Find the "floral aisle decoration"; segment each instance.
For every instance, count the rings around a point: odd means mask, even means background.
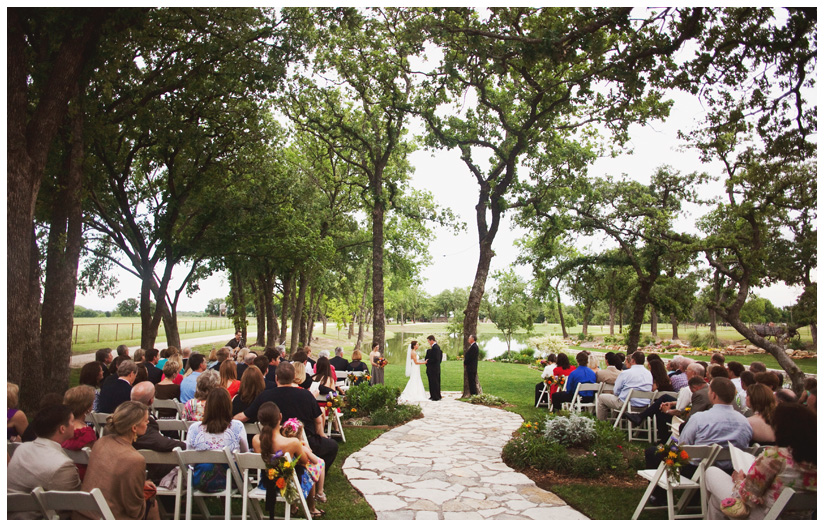
[[[560,391],[564,386],[567,378],[563,375],[558,376],[551,376],[544,378],[545,382],[548,387],[556,386]]]
[[[295,484],[294,474],[296,461],[289,460],[282,450],[278,450],[270,456],[268,460],[264,458],[266,469],[262,475],[263,486],[266,491],[265,507],[270,514],[270,518],[273,518],[276,499],[276,495],[280,494],[288,504],[297,504],[300,500],[300,491]]]
[[[672,438],[665,444],[658,444],[656,452],[657,456],[661,458],[665,465],[668,476],[672,483],[679,482],[680,478],[680,472],[681,468],[687,465],[690,459],[688,453],[678,445],[677,441]]]

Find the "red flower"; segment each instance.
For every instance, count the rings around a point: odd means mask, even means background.
[[[286,485],[284,478],[278,478],[276,482],[276,486],[280,489],[284,489]]]

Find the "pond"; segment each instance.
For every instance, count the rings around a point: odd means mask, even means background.
[[[396,332],[394,337],[388,340],[385,349],[385,356],[391,364],[404,364],[405,354],[409,345],[412,340],[418,340],[422,358],[428,346],[426,339],[428,333],[412,332]],[[485,358],[489,359],[497,357],[507,352],[507,345],[501,334],[479,334],[477,341],[480,349],[486,353]],[[459,353],[463,353],[461,338],[449,338],[441,336],[438,342],[442,350],[451,357],[456,357]],[[527,347],[527,337],[523,335],[516,335],[511,342],[511,350],[521,350]]]

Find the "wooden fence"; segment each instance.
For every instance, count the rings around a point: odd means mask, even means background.
[[[135,336],[140,337],[141,331],[141,323],[136,321],[131,323],[82,323],[73,325],[73,343],[91,343],[105,341],[117,341],[121,339],[135,339]],[[178,321],[178,327],[180,335],[221,329],[234,328],[233,322],[225,318],[205,318],[201,319]],[[162,323],[158,331],[159,336],[165,335],[165,329]]]

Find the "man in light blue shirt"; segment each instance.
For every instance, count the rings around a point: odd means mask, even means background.
[[[629,369],[621,371],[614,384],[613,394],[601,394],[596,408],[597,419],[604,420],[609,418],[611,409],[620,410],[631,391],[632,390],[651,391],[653,381],[651,373],[644,367],[645,355],[641,351],[637,351],[628,357]],[[647,407],[651,402],[645,399],[635,398],[630,401],[631,407]]]
[[[195,353],[190,356],[188,364],[192,371],[181,383],[180,394],[180,401],[182,404],[193,398],[196,390],[197,379],[201,373],[205,371],[207,367],[206,361],[203,355]]]
[[[708,392],[708,396],[712,404],[710,409],[692,415],[690,419],[685,424],[679,436],[679,443],[683,445],[710,445],[715,443],[727,448],[728,442],[739,448],[744,450],[748,449],[753,433],[752,429],[746,417],[734,408],[733,403],[736,393],[736,388],[728,378],[716,377],[711,380]]]

